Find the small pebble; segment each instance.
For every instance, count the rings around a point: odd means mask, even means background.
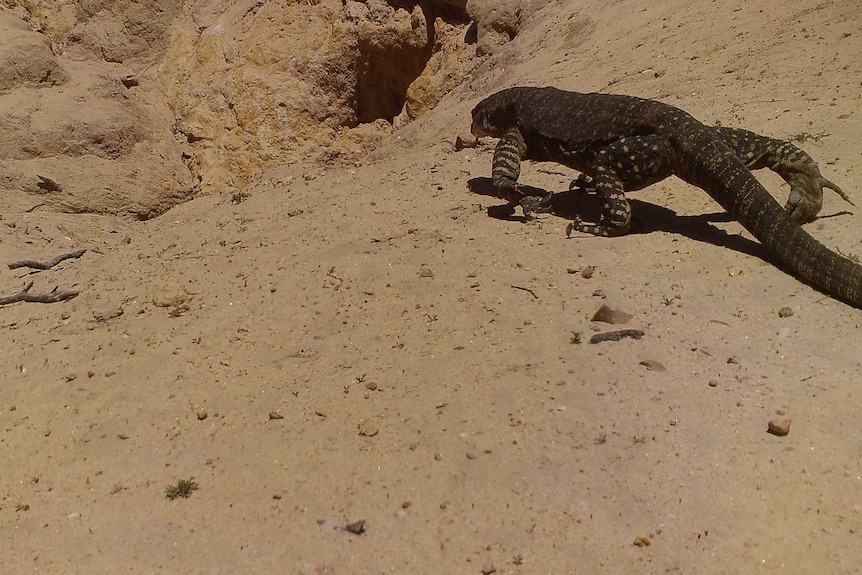
[[[206,419],[208,417],[208,413],[204,410],[200,410],[197,414],[197,419],[202,421]]]
[[[99,322],[103,322],[120,317],[125,313],[123,307],[116,307],[114,308],[108,308],[94,312],[94,320]]]
[[[594,271],[594,267],[589,265],[583,267],[580,271],[581,275],[584,279],[590,279],[593,275]]]
[[[634,545],[640,547],[649,547],[651,544],[649,538],[645,537],[637,537],[633,542]]]
[[[497,571],[493,563],[489,562],[482,566],[481,572],[485,575],[489,575],[494,573]]]
[[[419,277],[428,278],[434,277],[434,274],[432,270],[426,267],[422,267],[419,271],[418,273]]]
[[[778,310],[778,313],[779,317],[784,318],[792,316],[794,312],[790,307],[786,306],[784,306]]]
[[[358,426],[358,431],[361,436],[371,437],[375,436],[380,432],[377,426],[370,422],[365,421],[361,421]]]
[[[622,338],[627,337],[635,339],[640,339],[645,335],[643,331],[632,329],[625,329],[623,330],[599,333],[594,335],[590,338],[590,344],[595,344],[607,341],[620,341]]]
[[[466,148],[475,148],[478,144],[478,139],[472,136],[466,136],[457,135],[455,143],[455,150],[459,151]]]
[[[718,386],[718,382],[715,380],[709,380],[708,385],[711,387],[716,387]]]
[[[284,418],[284,416],[280,413],[276,411],[273,411],[268,414],[269,419],[272,420],[279,420]]]
[[[612,324],[625,324],[633,318],[634,315],[612,308],[604,303],[595,313],[592,317],[590,321],[602,322]]]
[[[655,360],[647,359],[648,360],[643,360],[639,362],[639,364],[646,367],[649,371],[662,371],[660,372],[666,371],[665,366],[661,363]]]
[[[167,282],[156,287],[152,296],[152,302],[156,307],[173,308],[186,304],[190,301],[190,297],[183,286],[175,282]]]
[[[366,389],[371,390],[377,390],[378,384],[374,381],[370,381],[365,384]]]
[[[785,436],[789,434],[791,422],[791,418],[780,418],[782,419],[770,420],[768,423],[768,433],[778,436]]]
[[[355,522],[345,525],[344,529],[349,532],[358,535],[362,535],[365,531],[365,526],[366,520],[362,519]]]

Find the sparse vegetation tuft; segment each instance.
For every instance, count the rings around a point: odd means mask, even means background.
[[[232,195],[231,199],[231,203],[235,205],[242,203],[250,197],[250,194],[243,192],[237,192]]]
[[[178,498],[188,498],[195,491],[199,488],[198,482],[194,481],[194,477],[189,477],[191,478],[178,480],[177,485],[169,485],[166,489],[165,493],[167,498],[171,500]]]
[[[818,142],[827,137],[831,135],[829,132],[823,132],[813,133],[805,132],[801,132],[792,136],[791,137],[791,141],[795,141],[800,143],[804,143],[808,141]]]

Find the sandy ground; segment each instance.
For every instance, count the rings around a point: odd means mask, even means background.
[[[566,219],[547,215],[532,223],[488,216],[500,199],[468,191],[468,180],[489,176],[493,142],[456,152],[453,138],[468,131],[470,109],[480,97],[506,85],[527,84],[642,95],[682,106],[706,122],[740,126],[778,137],[809,134],[802,145],[857,202],[862,202],[861,7],[858,2],[690,3],[570,2],[550,7],[477,77],[356,167],[283,166],[263,174],[239,196],[196,199],[151,222],[46,213],[4,213],[0,222],[0,295],[13,295],[33,280],[32,292],[78,289],[81,295],[63,303],[0,306],[0,417],[4,471],[0,485],[1,573],[520,573],[857,573],[862,560],[861,312],[807,287],[774,265],[765,251],[702,192],[671,179],[632,197],[638,232],[622,238],[565,237]],[[819,240],[846,253],[862,254],[857,209],[850,214],[823,218],[807,227]],[[563,191],[574,174],[553,164],[526,165],[521,180],[550,190]],[[78,248],[88,252],[42,273],[4,268],[22,257],[47,260]],[[642,330],[644,339],[589,344],[592,333],[622,327]],[[601,325],[589,319],[605,303],[634,315],[625,326]],[[166,488],[192,476],[199,487],[189,498],[166,499]],[[786,438],[767,434],[767,421],[785,416],[794,422]],[[783,203],[788,188],[772,174],[757,174]],[[824,216],[850,207],[829,193]],[[362,535],[342,528],[365,519]]]

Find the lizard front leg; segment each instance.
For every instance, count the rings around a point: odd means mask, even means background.
[[[520,174],[520,164],[526,155],[526,145],[520,132],[516,126],[508,129],[496,145],[492,163],[492,182],[495,188],[503,192],[507,200],[516,201],[522,196],[517,181]]]
[[[549,198],[540,199],[536,197],[523,194],[517,181],[520,174],[520,163],[526,156],[527,149],[522,135],[518,127],[510,127],[496,145],[492,163],[492,185],[500,191],[512,209],[520,205],[526,218],[530,218],[532,212],[541,210],[543,205]]]

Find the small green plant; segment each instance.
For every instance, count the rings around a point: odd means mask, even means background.
[[[797,134],[792,136],[791,139],[792,141],[796,141],[800,143],[804,143],[809,140],[811,141],[818,142],[823,139],[831,135],[829,132],[810,133],[806,132],[801,132]]]
[[[366,380],[367,376],[368,375],[363,373],[363,374],[355,378],[354,382],[358,384],[364,383]]]
[[[180,497],[184,498],[188,498],[193,492],[199,488],[198,483],[194,481],[194,477],[190,477],[189,479],[179,479],[176,485],[169,485],[166,489],[165,494],[168,499],[173,500]]]
[[[570,344],[575,345],[579,345],[581,342],[581,336],[582,336],[581,332],[571,331],[570,334]]]
[[[235,205],[239,204],[246,200],[250,197],[250,194],[243,192],[237,192],[232,195],[231,199],[231,203]]]
[[[524,561],[523,555],[519,554],[513,557],[513,564],[517,566],[523,565]]]

